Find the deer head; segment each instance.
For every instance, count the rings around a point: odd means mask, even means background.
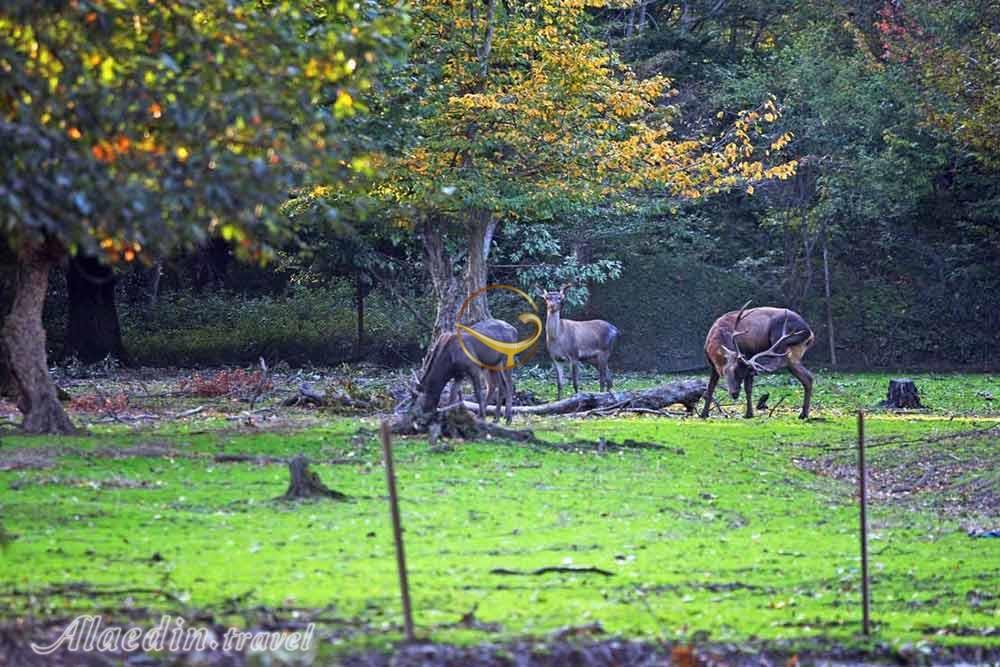
[[[572,284],[563,284],[558,291],[541,291],[541,295],[546,303],[547,314],[551,315],[560,313],[563,304],[565,300],[565,292]]]
[[[751,371],[746,359],[739,348],[738,336],[747,333],[738,331],[738,327],[751,301],[747,301],[740,310],[733,326],[732,343],[734,347],[721,346],[725,359],[725,363],[722,374],[725,379],[728,390],[733,399],[739,398],[741,387],[744,380]]]
[[[739,337],[746,335],[747,331],[738,328],[746,307],[750,302],[748,301],[740,311],[734,324],[732,337],[733,349],[722,346],[726,361],[723,371],[729,392],[734,399],[739,397],[741,384],[747,376],[777,371],[786,365],[789,350],[781,348],[785,341],[807,332],[803,330],[787,332],[789,312],[786,308],[780,338],[767,349],[757,353],[748,358],[744,355],[739,346]]]

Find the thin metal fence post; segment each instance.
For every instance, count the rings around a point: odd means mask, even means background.
[[[864,636],[870,636],[870,599],[868,561],[866,504],[867,506],[866,479],[865,446],[865,423],[863,410],[858,410],[858,459],[860,522],[860,541],[861,559],[863,632]]]

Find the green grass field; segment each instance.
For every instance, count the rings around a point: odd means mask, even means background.
[[[739,406],[719,392],[730,416],[520,419],[547,444],[456,443],[450,452],[431,452],[423,438],[396,439],[396,459],[418,633],[436,641],[465,643],[547,635],[561,628],[599,623],[608,633],[638,638],[735,642],[783,640],[860,645],[858,515],[853,483],[855,410],[883,399],[887,375],[821,374],[811,421],[796,420],[801,392],[786,375],[763,378],[756,393],[771,392],[771,406],[786,396],[773,415],[744,421]],[[374,420],[285,408],[298,417],[251,429],[212,413],[145,426],[95,425],[88,436],[57,438],[3,435],[0,445],[0,523],[14,538],[0,555],[0,614],[4,618],[63,618],[100,609],[117,617],[146,617],[169,612],[253,625],[261,612],[324,619],[323,654],[387,648],[400,637],[400,609],[384,477]],[[908,643],[1000,647],[1000,539],[970,537],[969,532],[1000,529],[1000,399],[1000,380],[984,375],[915,375],[928,411],[900,414],[873,411],[867,420],[872,474],[871,559],[875,639],[896,646]],[[288,473],[281,460],[218,462],[218,453],[286,457],[300,453],[308,455],[325,483],[351,496],[351,502],[277,502],[287,485]],[[555,387],[526,370],[519,385],[548,396]],[[618,387],[635,388],[665,381],[652,376],[620,378]],[[604,571],[512,574],[552,566]]]

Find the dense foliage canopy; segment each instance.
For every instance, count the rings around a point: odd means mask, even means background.
[[[0,188],[0,224],[14,244],[48,237],[71,247],[131,260],[143,249],[165,250],[179,244],[192,245],[218,234],[251,255],[259,256],[259,242],[282,236],[282,222],[277,207],[293,189],[309,182],[339,182],[350,178],[364,160],[350,136],[345,136],[338,119],[355,113],[355,100],[370,86],[373,69],[393,43],[398,13],[377,3],[226,2],[213,0],[180,3],[139,0],[110,3],[77,1],[49,3],[9,2],[0,16],[0,68],[5,72],[0,109],[4,147]]]

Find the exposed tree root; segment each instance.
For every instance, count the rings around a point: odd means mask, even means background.
[[[394,415],[390,427],[393,433],[403,435],[429,434],[429,445],[436,448],[438,439],[442,437],[455,439],[474,440],[489,437],[518,442],[539,443],[532,430],[522,430],[508,429],[489,422],[480,420],[471,412],[462,407],[457,406],[453,409],[428,415],[422,414],[415,408],[406,413]]]

